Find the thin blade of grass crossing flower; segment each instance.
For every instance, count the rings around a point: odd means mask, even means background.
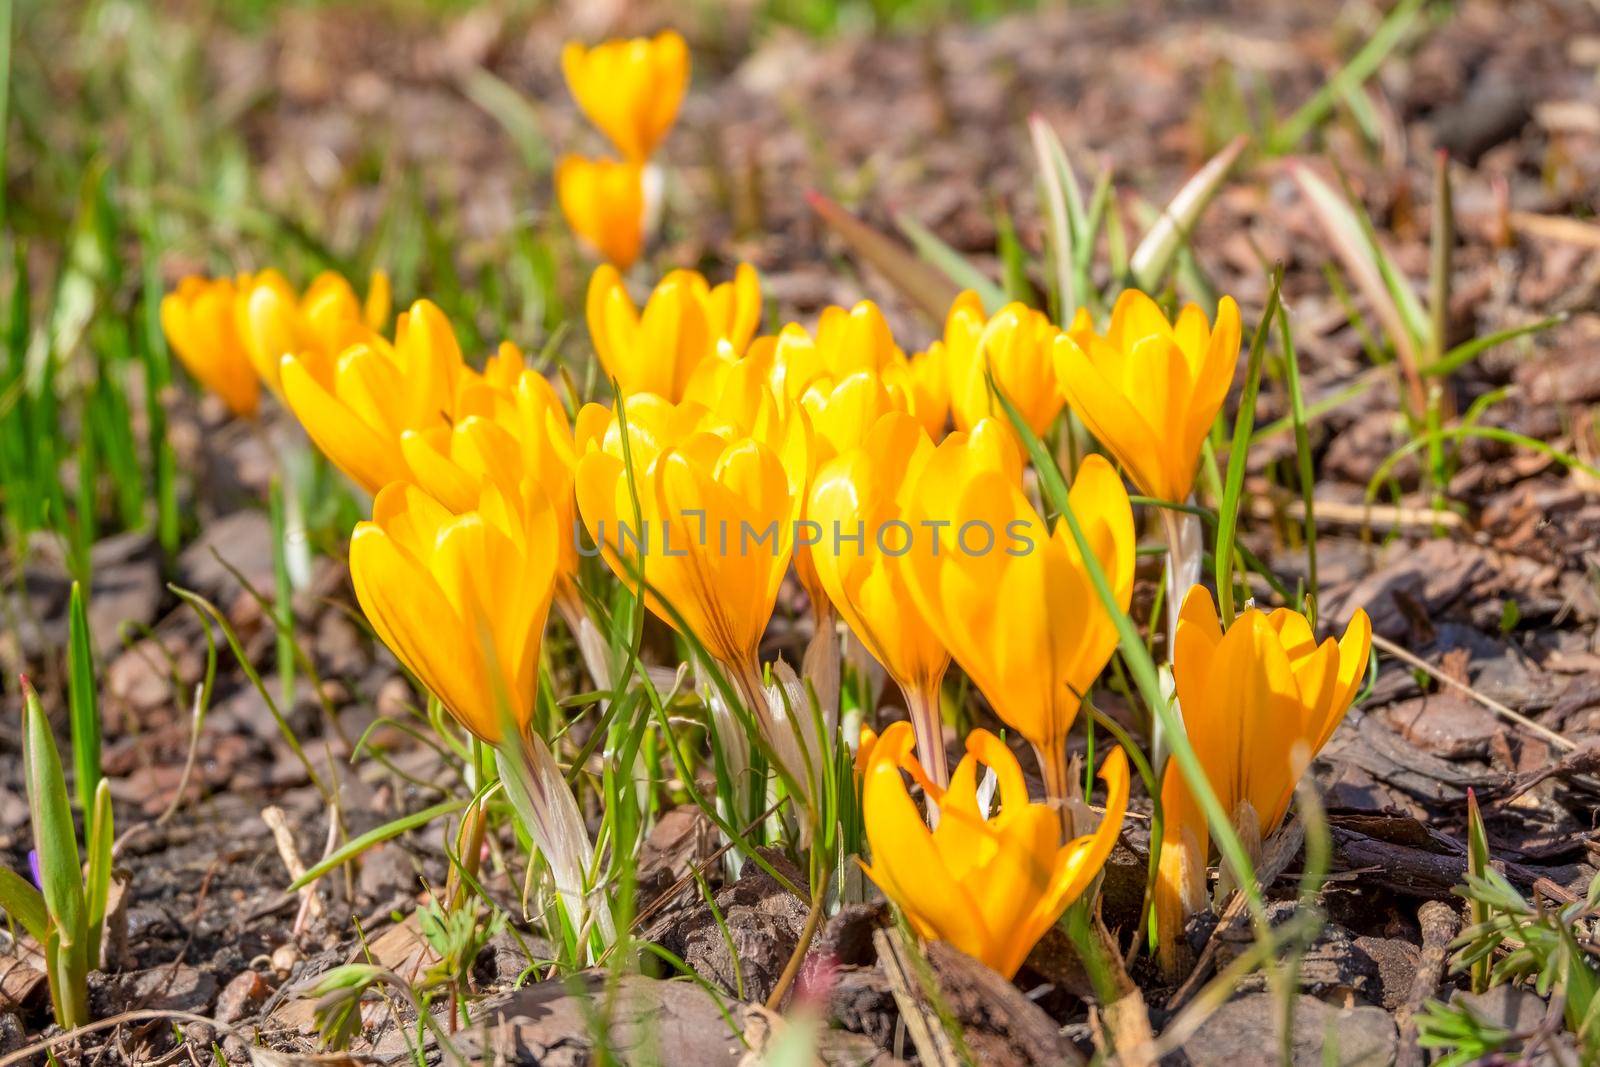
[[[1243,491],[1244,477],[1267,341],[1273,321],[1279,309],[1282,270],[1280,266],[1273,273],[1266,308],[1253,336],[1248,355],[1246,381],[1236,417],[1234,433],[1230,447],[1224,494],[1219,506],[1215,560],[1219,605],[1224,627],[1231,625],[1234,617],[1233,580],[1234,541]]]
[[[83,586],[77,581],[72,584],[69,605],[68,689],[71,733],[76,791],[80,808],[86,815],[92,811],[96,790],[101,780],[101,723],[98,710],[92,650]]]
[[[935,322],[942,322],[959,291],[956,285],[940,271],[919,259],[903,246],[857,218],[834,201],[816,191],[810,191],[805,198],[813,211],[832,229],[843,238],[857,256],[878,271]]]
[[[1269,946],[1275,944],[1250,857],[1215,792],[1174,708],[1164,697],[1157,669],[1131,617],[1119,607],[1105,572],[1070,504],[1069,492],[1058,464],[990,374],[989,386],[1022,441],[1039,476],[1040,487],[1048,503],[1067,524],[1091,583],[1117,630],[1120,648],[1141,696],[1160,721],[1184,780],[1205,814],[1220,852],[1236,874],[1236,882],[1245,896],[1259,940]]]
[[[82,866],[62,767],[49,722],[31,685],[24,678],[24,770],[42,896],[50,922],[46,951],[58,1024],[69,1029],[87,1022],[87,931]]]
[[[1248,144],[1248,138],[1241,133],[1191,177],[1172,199],[1166,209],[1140,242],[1129,261],[1129,269],[1137,286],[1147,292],[1156,292],[1181,247],[1186,243],[1195,224],[1206,207],[1215,196]]]

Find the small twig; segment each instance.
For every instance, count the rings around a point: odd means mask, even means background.
[[[171,801],[167,807],[155,820],[155,826],[162,826],[173,816],[180,806],[185,795],[197,758],[198,747],[201,737],[205,711],[202,702],[205,687],[203,683],[196,683],[193,706],[191,716],[192,722],[189,743],[185,762],[177,788]]]
[[[212,1018],[181,1010],[137,1009],[128,1011],[54,1035],[0,1058],[0,1067],[11,1067],[25,1063],[32,1057],[56,1046],[97,1031],[118,1027],[125,1023],[152,1020],[170,1020],[202,1024],[244,1038],[244,1034],[236,1027]]]
[[[935,1067],[959,1067],[961,1061],[950,1038],[939,1018],[916,993],[917,985],[898,931],[880,928],[872,933],[880,964],[899,1010],[899,1017],[922,1063]]]
[[[1477,691],[1470,686],[1453,678],[1428,662],[1379,634],[1373,633],[1372,644],[1409,665],[1426,673],[1438,681],[1458,690],[1485,707],[1506,719],[1538,735],[1564,751],[1570,752],[1577,748],[1576,743],[1525,715]]]
[[[279,854],[289,873],[292,882],[303,877],[307,869],[298,852],[284,812],[280,807],[269,806],[261,810],[261,817],[272,833]],[[321,915],[322,907],[316,888],[316,883],[310,883],[301,892],[301,907],[292,929],[292,936],[298,936],[308,918],[313,915]]]
[[[1396,1067],[1421,1067],[1425,1063],[1424,1054],[1417,1040],[1416,1014],[1428,999],[1434,996],[1444,976],[1449,946],[1460,927],[1460,918],[1457,910],[1445,902],[1436,900],[1423,903],[1418,913],[1422,936],[1422,947],[1413,981],[1406,1002],[1396,1014],[1400,1037]]]

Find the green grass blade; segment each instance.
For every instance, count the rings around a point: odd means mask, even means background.
[[[937,268],[961,289],[970,289],[977,293],[986,311],[990,314],[997,312],[1007,302],[1006,292],[978,267],[911,216],[899,213],[895,218],[895,224],[922,258]]]
[[[1465,341],[1449,350],[1440,359],[1423,370],[1425,376],[1432,377],[1448,375],[1489,349],[1516,338],[1544,331],[1565,322],[1569,316],[1564,312],[1525,325],[1504,329]]]
[[[20,875],[8,868],[0,867],[0,909],[20,923],[31,936],[42,945],[46,940],[49,921],[43,897],[39,890]]]
[[[314,882],[328,873],[351,861],[369,849],[410,830],[421,828],[437,819],[462,810],[471,802],[469,798],[455,798],[398,818],[373,829],[352,839],[312,866],[289,886],[288,892],[295,892]]]
[[[109,782],[102,779],[97,788],[88,822],[86,885],[85,895],[89,936],[85,954],[91,968],[101,967],[102,937],[109,895],[114,835],[114,820]]]
[[[1278,310],[1282,272],[1280,268],[1274,271],[1265,311],[1258,325],[1250,346],[1245,387],[1236,417],[1234,433],[1230,447],[1224,493],[1218,508],[1218,521],[1215,557],[1215,574],[1220,612],[1224,627],[1230,626],[1234,619],[1233,577],[1234,543],[1243,488],[1244,476],[1268,334]]]
[[[24,759],[25,779],[43,900],[50,919],[47,943],[47,962],[52,973],[52,994],[57,1010],[57,1021],[64,1028],[73,1028],[88,1021],[86,977],[87,917],[80,857],[63,770],[50,725],[32,685],[24,681]]]
[[[1370,78],[1388,56],[1402,41],[1423,9],[1426,0],[1401,0],[1383,21],[1375,33],[1357,53],[1304,104],[1278,126],[1269,142],[1269,148],[1276,155],[1292,150],[1304,137],[1324,121],[1338,99]]]
[[[82,585],[75,581],[72,586],[69,605],[68,684],[71,735],[76,791],[80,808],[86,815],[92,812],[95,794],[101,780],[102,727],[98,707],[92,645]]]
[[[1317,531],[1315,516],[1315,474],[1297,352],[1294,345],[1287,309],[1279,306],[1278,321],[1284,362],[1285,384],[1289,394],[1291,418],[1295,436],[1297,468],[1304,509],[1304,538],[1307,555],[1307,601],[1302,605],[1314,630],[1316,605],[1318,600]]]

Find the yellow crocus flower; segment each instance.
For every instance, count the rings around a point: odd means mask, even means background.
[[[576,41],[565,44],[561,59],[565,79],[582,112],[609,138],[624,158],[640,165],[647,161],[674,123],[688,85],[690,62],[687,44],[679,33],[669,30],[650,38],[611,40],[588,49]]]
[[[235,311],[238,289],[249,285],[249,275],[241,275],[238,282],[225,278],[210,280],[196,276],[183,277],[176,290],[162,298],[159,315],[167,341],[196,380],[220,396],[234,415],[253,416],[259,407],[260,382],[239,333]]]
[[[909,724],[898,721],[862,751],[865,755],[862,809],[873,862],[866,872],[923,938],[944,940],[1008,978],[1013,977],[1036,942],[1093,883],[1111,854],[1124,819],[1129,791],[1127,760],[1121,748],[1112,750],[1099,769],[1107,790],[1105,811],[1096,830],[1061,844],[1059,819],[1050,805],[1030,802],[1020,765],[1003,742],[985,730],[975,730],[967,737],[966,754],[955,769],[948,789],[939,789],[911,754],[914,741]],[[901,775],[907,771],[939,808],[938,827],[930,832]],[[990,814],[978,796],[978,763],[988,766],[997,777],[1000,811]]]
[[[410,473],[401,450],[401,438],[407,430],[423,431],[448,424],[464,360],[451,328],[441,311],[429,301],[419,299],[397,324],[396,339],[392,345],[375,334],[335,355],[313,349],[285,356],[280,363],[283,397],[314,442],[335,465],[371,494],[391,482],[406,479]]]
[[[558,202],[570,228],[602,258],[620,270],[627,270],[638,258],[643,248],[647,206],[643,171],[637,163],[566,155],[558,163],[555,176]]]
[[[936,442],[943,437],[950,416],[951,396],[948,367],[944,347],[936,344],[926,351],[918,353],[907,359],[892,362],[882,372],[885,382],[901,388],[908,399],[909,409]]]
[[[498,372],[492,363],[488,375],[460,390],[453,424],[402,432],[400,449],[415,482],[452,510],[467,511],[491,484],[509,494],[520,490],[524,480],[536,483],[546,494],[558,526],[556,600],[570,620],[582,616],[581,599],[574,584],[578,568],[573,473],[577,458],[571,428],[552,384],[534,369],[521,370],[509,386],[496,383]]]
[[[1015,477],[973,463],[960,449],[942,448],[921,469],[910,496],[909,516],[918,530],[940,522],[943,540],[937,553],[912,552],[905,557],[905,576],[916,608],[939,633],[948,650],[990,702],[999,717],[1034,745],[1050,797],[1063,802],[1073,798],[1065,739],[1085,696],[1117,645],[1116,629],[1090,582],[1076,544],[1064,520],[1051,531],[1023,493]],[[1083,461],[1069,494],[1070,505],[1108,579],[1120,607],[1126,610],[1132,591],[1136,545],[1131,505],[1120,477],[1106,459],[1092,454]]]
[[[990,392],[986,372],[991,372],[996,383],[1015,406],[1034,433],[1042,435],[1059,414],[1063,405],[1053,362],[1053,345],[1062,332],[1042,313],[1019,303],[1008,304],[991,317],[986,316],[977,294],[966,290],[954,302],[947,317],[943,340],[936,343],[949,375],[951,408],[957,429],[969,429],[980,417],[1003,417],[1003,411]]]
[[[1319,644],[1305,615],[1281,607],[1269,614],[1248,608],[1223,632],[1210,591],[1197,584],[1185,597],[1177,625],[1173,674],[1184,727],[1212,788],[1251,852],[1259,855],[1260,845],[1282,822],[1299,778],[1341,722],[1365,678],[1371,646],[1372,626],[1366,611],[1358,608],[1340,639],[1327,638]],[[1169,761],[1162,787],[1164,829],[1155,900],[1163,959],[1171,962],[1187,916],[1206,907],[1206,870],[1210,848],[1209,824],[1175,764]]]
[[[558,534],[554,514],[542,491],[529,481],[522,492],[507,494],[496,486],[486,486],[470,510],[454,512],[413,484],[397,481],[384,487],[374,500],[372,521],[357,524],[350,547],[350,569],[358,602],[380,638],[463,726],[492,746],[503,740],[502,708],[524,733],[534,710],[540,643],[555,584]]]
[[[631,586],[640,570],[650,587],[645,603],[673,627],[686,626],[742,687],[753,708],[761,700],[757,651],[790,558],[806,480],[804,422],[792,420],[766,440],[690,401],[676,406],[653,394],[640,393],[623,402],[639,510],[637,516],[624,458],[621,425],[614,417],[587,444],[575,474],[579,508],[585,524],[619,578]],[[580,434],[594,434],[594,417],[580,416]]]
[[[693,371],[720,347],[729,359],[743,354],[759,323],[761,306],[760,279],[751,265],[740,264],[732,281],[712,287],[700,273],[688,270],[673,270],[658,283],[641,311],[634,305],[616,268],[604,263],[592,274],[586,300],[586,317],[595,351],[606,374],[616,379],[623,394],[651,392],[675,403],[682,399]]]
[[[821,538],[810,550],[813,579],[864,646],[901,689],[916,736],[919,760],[938,785],[948,781],[939,705],[940,686],[950,658],[937,632],[910,605],[898,554],[915,546],[915,531],[902,527],[905,489],[935,450],[922,426],[909,414],[891,411],[876,421],[860,446],[846,450],[821,467],[808,494],[807,516],[821,528]]]
[[[311,351],[330,358],[354,344],[366,341],[388,325],[391,291],[386,273],[377,270],[371,275],[366,302],[358,300],[352,286],[342,275],[328,270],[318,275],[300,296],[281,273],[269,269],[253,276],[248,284],[238,288],[235,314],[247,353],[261,380],[281,396],[280,366],[283,356]]]
[[[1214,328],[1196,305],[1189,304],[1172,323],[1148,295],[1132,289],[1122,292],[1114,306],[1109,329],[1104,338],[1093,333],[1084,314],[1054,344],[1055,371],[1070,407],[1109,451],[1144,495],[1180,503],[1189,498],[1203,443],[1232,384],[1240,349],[1241,327],[1238,306],[1230,296],[1221,299]]]

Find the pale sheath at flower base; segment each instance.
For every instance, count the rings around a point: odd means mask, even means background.
[[[1357,609],[1340,640],[1330,637],[1318,644],[1305,616],[1282,607],[1268,614],[1251,608],[1241,613],[1224,634],[1209,590],[1196,585],[1184,600],[1176,632],[1174,677],[1185,730],[1213,789],[1251,853],[1259,853],[1261,842],[1280,826],[1301,775],[1341,722],[1365,677],[1371,645],[1371,623],[1366,611]],[[1163,783],[1164,830],[1155,903],[1164,961],[1170,964],[1187,916],[1206,907],[1206,870],[1210,849],[1209,824],[1175,765],[1169,761]]]
[[[159,309],[164,335],[191,375],[202,385],[217,394],[235,415],[252,417],[259,407],[260,381],[238,328],[236,309],[239,291],[250,286],[250,277],[242,274],[238,280],[223,278],[213,280],[195,276],[184,277],[175,291],[164,296]]]
[[[689,83],[690,61],[687,44],[678,32],[667,30],[651,38],[641,37],[610,41],[588,48],[575,41],[566,43],[560,58],[569,89],[585,116],[602,131],[626,160],[641,164],[651,156],[674,123]]]
[[[951,657],[936,629],[915,607],[904,575],[909,554],[931,554],[930,532],[906,526],[910,491],[926,466],[939,452],[960,457],[963,469],[996,471],[1009,481],[1019,482],[1021,462],[1008,433],[991,420],[981,421],[972,434],[954,433],[936,448],[921,424],[911,415],[893,411],[876,419],[861,445],[847,450],[821,467],[810,490],[806,515],[820,526],[823,534],[810,553],[817,582],[860,642],[901,689],[916,734],[918,759],[937,785],[949,781],[940,717],[939,688]]]
[[[372,521],[358,524],[351,540],[350,567],[357,600],[380,638],[464,728],[492,746],[504,740],[502,708],[520,732],[525,732],[533,714],[542,634],[555,586],[558,537],[555,514],[541,488],[527,481],[517,493],[486,485],[471,509],[454,512],[410,482],[387,485],[374,500]]]
[[[399,319],[393,344],[374,334],[333,356],[324,350],[308,350],[285,356],[281,362],[282,388],[285,400],[313,441],[331,462],[365,490],[374,494],[390,482],[407,479],[409,472],[400,444],[405,432],[449,425],[458,385],[466,373],[461,352],[448,321],[436,305],[420,299]]]
[[[740,263],[732,281],[713,286],[696,271],[676,270],[661,278],[641,311],[633,303],[616,268],[605,263],[592,274],[586,300],[586,317],[594,349],[607,376],[616,380],[623,394],[654,393],[676,403],[683,398],[688,381],[698,366],[720,350],[729,358],[742,357],[759,324],[761,309],[760,279],[752,266]]]
[[[910,496],[909,515],[917,529],[944,522],[945,542],[938,554],[916,552],[906,555],[904,573],[915,605],[1002,720],[1033,744],[1050,798],[1061,803],[1063,817],[1069,819],[1077,788],[1067,766],[1066,739],[1084,696],[1107,663],[1119,640],[1113,623],[1094,588],[1066,522],[1058,522],[1052,533],[1023,493],[1017,476],[979,467],[958,451],[942,447],[921,470]],[[1136,547],[1132,510],[1121,479],[1106,459],[1094,454],[1082,461],[1068,501],[1123,611],[1131,599]]]
[[[1230,296],[1221,299],[1214,328],[1200,309],[1191,303],[1171,323],[1152,298],[1137,290],[1125,290],[1116,301],[1106,336],[1093,333],[1086,313],[1081,311],[1069,331],[1054,341],[1055,373],[1068,405],[1115,458],[1142,494],[1179,504],[1189,497],[1203,444],[1232,383],[1240,351],[1241,329],[1238,306]]]
[[[637,162],[564,155],[557,164],[555,179],[558,202],[569,226],[576,235],[602,258],[619,270],[626,271],[638,258],[643,248],[647,218],[647,194],[645,169]]]
[[[944,940],[1008,978],[1014,976],[1034,944],[1093,883],[1113,849],[1125,815],[1129,790],[1127,759],[1121,749],[1112,749],[1099,770],[1107,791],[1104,814],[1094,832],[1061,843],[1059,817],[1049,804],[1030,802],[1020,766],[1003,742],[985,730],[973,730],[947,790],[932,782],[911,753],[914,741],[908,723],[892,723],[869,749],[863,744],[863,817],[873,860],[866,872],[923,938]],[[938,805],[938,827],[930,832],[901,774],[906,771]],[[978,795],[978,763],[993,769],[998,782],[999,813],[988,813]]]

